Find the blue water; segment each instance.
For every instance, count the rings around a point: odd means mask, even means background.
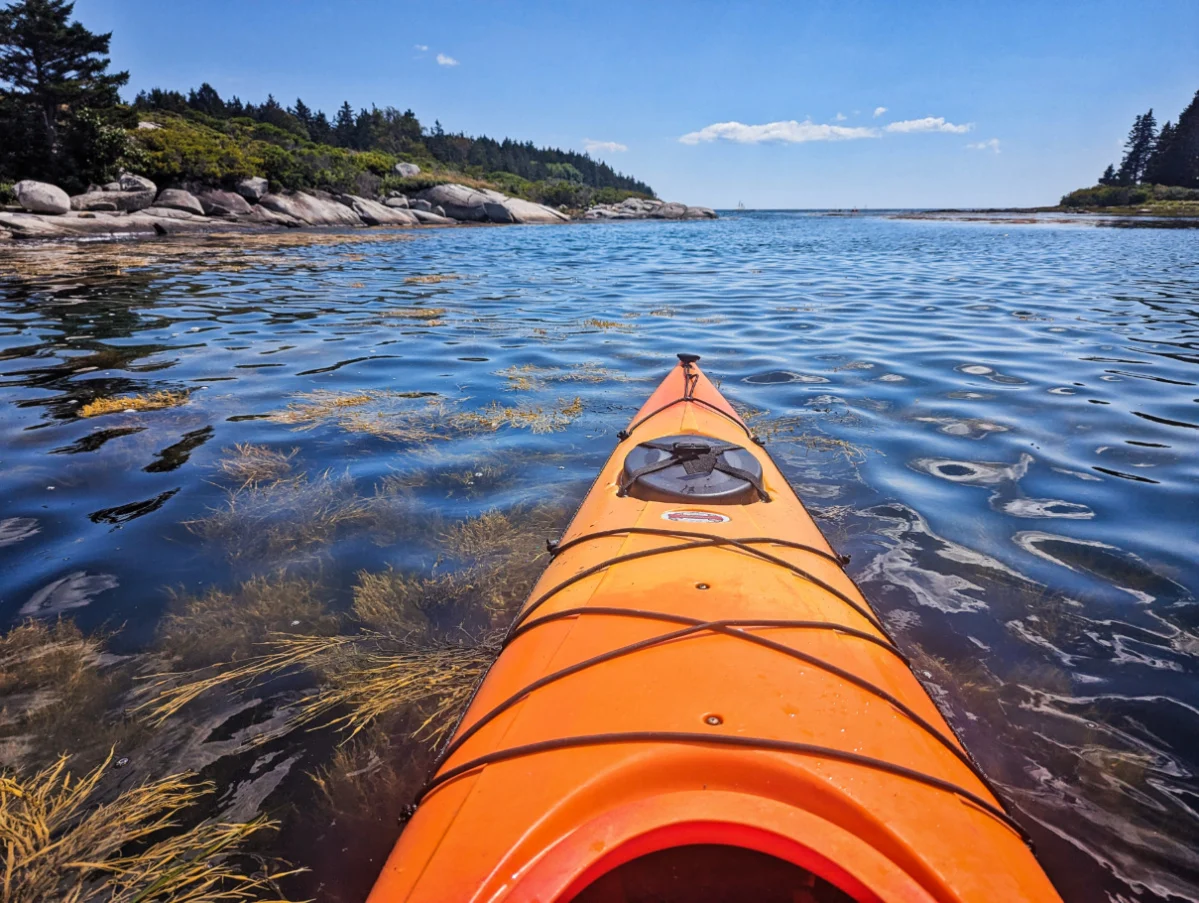
[[[329,607],[344,609],[358,572],[430,565],[437,553],[363,520],[286,542],[269,541],[268,525],[300,515],[269,511],[231,535],[196,526],[240,501],[238,478],[219,466],[243,442],[288,454],[288,475],[326,486],[338,505],[376,496],[388,475],[478,470],[479,482],[457,491],[436,480],[411,482],[409,520],[433,537],[459,519],[548,500],[576,504],[627,422],[680,351],[690,351],[770,439],[773,453],[941,704],[1036,838],[1044,865],[1068,901],[1199,900],[1199,606],[1199,243],[1193,230],[1119,229],[1002,220],[965,222],[781,213],[726,214],[719,222],[594,224],[320,236],[317,244],[232,237],[116,246],[4,247],[0,258],[0,620],[68,617],[131,660],[151,652],[172,593],[234,588],[252,577],[318,573]],[[237,748],[186,760],[153,738],[146,771],[196,761],[240,810],[283,813],[274,851],[314,868],[311,888],[359,894],[399,829],[390,821],[362,839],[330,833],[328,862],[298,838],[314,771],[335,753],[328,735],[299,732],[279,740],[266,757]],[[269,418],[316,390],[372,394],[363,411],[384,424],[433,400],[450,412],[486,410],[491,402],[566,410],[552,433],[514,427],[407,442],[362,431],[345,419],[296,424]],[[159,411],[78,417],[88,400],[157,390],[190,391],[187,404]],[[482,474],[501,464],[510,477],[491,487]],[[429,273],[453,276],[437,283],[405,282]],[[414,782],[428,758],[413,753]]]

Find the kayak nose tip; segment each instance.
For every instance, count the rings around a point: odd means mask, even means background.
[[[679,360],[684,367],[690,367],[690,365],[699,361],[701,355],[688,353],[678,353],[677,356]]]

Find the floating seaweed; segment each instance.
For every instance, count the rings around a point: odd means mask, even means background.
[[[478,412],[463,412],[456,415],[452,421],[455,426],[466,431],[495,431],[504,426],[529,429],[535,433],[548,433],[565,429],[583,412],[584,406],[581,398],[577,397],[570,401],[560,399],[556,406],[547,408],[539,405],[507,406],[494,402]]]
[[[424,321],[440,324],[440,319],[446,312],[446,308],[408,307],[389,309],[380,312],[380,316],[391,318]]]
[[[443,282],[456,280],[464,278],[462,275],[453,273],[445,273],[441,274],[433,274],[409,276],[404,279],[404,284],[417,285],[438,284]]]
[[[373,515],[372,501],[358,495],[348,474],[336,477],[326,471],[312,478],[303,473],[268,482],[248,483],[228,492],[224,506],[211,510],[207,516],[184,522],[187,528],[203,538],[224,545],[233,559],[266,559],[309,554],[317,547],[327,545],[347,528],[370,526]]]
[[[272,420],[303,430],[311,429],[323,423],[330,423],[348,432],[364,433],[396,441],[416,444],[499,430],[503,427],[526,428],[537,434],[565,429],[584,409],[582,399],[560,400],[556,406],[531,405],[505,406],[495,402],[478,411],[457,411],[455,402],[438,395],[392,391],[349,393],[321,390],[296,396],[301,401],[271,415]]]
[[[543,367],[530,364],[510,367],[497,373],[508,381],[508,389],[514,391],[530,391],[539,389],[550,383],[578,382],[597,383],[610,381],[617,382],[629,381],[629,377],[593,362],[584,362],[568,368],[554,367]]]
[[[155,410],[183,405],[190,399],[190,392],[157,391],[151,393],[128,396],[106,397],[97,398],[81,407],[78,412],[79,416],[87,418],[120,412],[129,413]]]
[[[255,487],[263,483],[276,482],[289,476],[292,470],[292,462],[299,450],[294,447],[287,453],[264,446],[247,443],[240,443],[224,451],[224,455],[217,465],[218,469],[225,475],[239,483],[239,488]]]

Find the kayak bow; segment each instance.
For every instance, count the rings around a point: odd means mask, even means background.
[[[681,359],[633,420],[552,554],[552,559],[506,636],[504,650],[479,688],[372,892],[369,903],[472,901],[813,901],[942,901],[1011,903],[1060,899],[1029,849],[1027,838],[948,725],[788,483],[738,415],[696,365],[697,355]]]

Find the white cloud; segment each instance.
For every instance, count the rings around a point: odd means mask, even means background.
[[[425,52],[429,50],[428,45],[418,44],[414,45],[414,49],[420,52]]]
[[[877,118],[887,112],[887,108],[883,106],[877,106],[873,112],[873,117]]]
[[[942,117],[926,117],[921,119],[899,121],[888,123],[884,128],[886,132],[906,133],[929,132],[938,132],[960,134],[966,133],[972,130],[973,124],[958,125],[948,122]]]
[[[623,152],[628,150],[627,145],[613,141],[602,141],[586,138],[583,141],[584,148],[588,153],[601,152]]]
[[[965,146],[969,149],[980,150],[984,151],[990,150],[997,154],[1001,153],[1000,146],[1000,140],[995,138],[985,140],[974,143],[970,143]]]
[[[442,66],[455,66],[459,65],[457,60],[443,53],[438,53],[436,57],[437,63]]]
[[[683,135],[678,139],[681,143],[693,145],[703,142],[711,142],[719,139],[748,144],[776,141],[790,143],[845,140],[880,137],[878,129],[813,123],[809,119],[802,122],[790,120],[756,125],[744,124],[736,121],[712,124],[698,131]]]
[[[840,122],[845,121],[847,118],[843,113],[839,112],[834,117],[834,121]]]

